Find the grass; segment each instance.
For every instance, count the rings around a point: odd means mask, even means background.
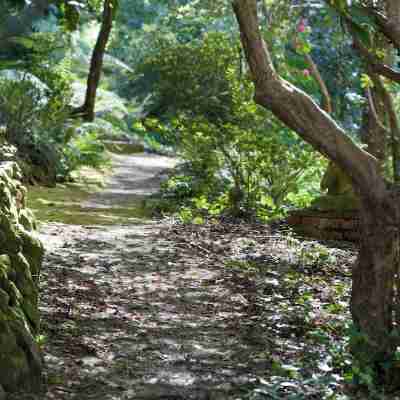
[[[123,224],[141,222],[149,217],[150,213],[145,206],[142,200],[133,199],[131,204],[126,204],[122,207],[112,206],[105,208],[98,208],[85,206],[85,203],[98,191],[104,186],[104,175],[89,169],[81,169],[76,175],[77,183],[60,184],[53,188],[34,186],[28,188],[28,207],[32,209],[37,219],[42,222],[57,222],[74,225],[104,225]]]

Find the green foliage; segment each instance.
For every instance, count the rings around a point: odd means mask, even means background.
[[[49,181],[66,178],[75,169],[82,165],[98,167],[106,163],[105,150],[97,135],[103,133],[104,129],[70,126],[69,119],[73,94],[72,82],[74,78],[72,71],[74,67],[73,60],[69,55],[70,37],[59,25],[56,29],[46,32],[39,31],[13,39],[13,52],[8,56],[9,60],[16,59],[15,66],[17,70],[0,71],[0,76],[5,76],[1,81],[1,123],[6,126],[6,138],[17,146],[19,155],[28,165],[38,166]],[[60,6],[61,18],[73,8],[83,9],[88,5],[66,2]],[[73,23],[65,20],[60,23]],[[97,2],[99,7],[102,2]],[[28,175],[31,170],[26,171]]]
[[[61,158],[60,173],[64,176],[66,176],[81,166],[87,166],[95,168],[100,168],[108,164],[109,160],[106,154],[104,144],[99,140],[98,133],[89,123],[88,126],[84,125],[80,127],[80,132],[71,139],[62,149],[62,160]]]
[[[63,143],[63,126],[66,116],[66,110],[57,103],[50,100],[50,93],[37,86],[36,80],[28,79],[29,75],[24,74],[20,80],[17,74],[17,79],[9,79],[1,78],[0,83],[0,113],[1,123],[5,128],[5,138],[17,147],[19,156],[33,165],[41,166],[51,176],[55,176],[58,157],[58,144]]]
[[[67,92],[64,88],[68,87],[63,79],[59,79],[58,71],[50,71],[42,74],[53,87],[53,90],[32,74],[12,71],[0,80],[0,122],[5,128],[5,139],[18,148],[18,157],[31,165],[39,167],[48,180],[63,179],[72,171],[82,165],[99,167],[106,163],[105,148],[98,139],[96,130],[84,125],[80,128],[68,126],[67,122],[70,110],[67,103],[68,99]]]
[[[180,199],[185,195],[193,198],[192,206],[202,214],[207,212],[212,215],[224,212],[243,217],[260,217],[281,216],[286,207],[299,201],[306,203],[307,194],[299,189],[316,185],[324,162],[306,145],[299,141],[295,134],[280,124],[271,114],[256,106],[252,98],[252,84],[242,69],[238,43],[219,33],[207,34],[203,41],[165,48],[158,56],[149,58],[145,64],[145,68],[151,67],[159,73],[157,94],[170,121],[165,125],[156,123],[160,132],[175,144],[184,160],[188,162],[185,174],[174,178],[166,189],[166,193]],[[308,191],[308,202],[312,195]]]
[[[211,120],[219,119],[223,120],[227,119],[232,105],[232,95],[226,75],[227,68],[231,74],[235,68],[235,63],[239,63],[239,44],[230,40],[224,35],[214,33],[207,35],[204,41],[162,47],[156,55],[147,58],[136,71],[140,74],[152,70],[158,77],[155,87],[155,94],[158,98],[159,108],[165,111],[189,111],[193,114],[202,115]]]

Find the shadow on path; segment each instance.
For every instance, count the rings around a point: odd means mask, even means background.
[[[259,335],[256,341],[249,331],[251,318],[247,301],[220,271],[208,265],[181,259],[165,240],[156,237],[157,224],[128,227],[108,227],[107,232],[100,227],[72,228],[64,225],[54,225],[46,229],[55,236],[68,236],[68,240],[60,247],[53,248],[47,259],[47,283],[43,295],[45,328],[50,334],[46,357],[50,384],[47,398],[107,399],[226,399],[267,367],[265,362],[253,360],[255,354],[263,351],[266,339]],[[241,329],[241,319],[247,320]]]
[[[208,400],[305,399],[331,398],[333,391],[340,393],[347,387],[333,355],[337,355],[347,363],[345,330],[350,318],[347,307],[350,295],[351,269],[357,250],[350,245],[329,247],[311,240],[299,240],[263,225],[218,223],[210,222],[203,225],[170,225],[165,222],[123,220],[126,224],[94,225],[42,224],[41,234],[48,251],[42,275],[41,306],[44,333],[47,337],[44,347],[46,366],[46,392],[40,400]],[[114,174],[104,191],[94,194],[88,202],[108,214],[125,202],[144,198],[158,190],[161,171],[171,166],[172,160],[152,155],[116,156]]]
[[[85,226],[50,223],[42,225],[41,234],[48,250],[42,278],[42,303],[43,327],[47,340],[44,350],[47,368],[47,399],[97,399],[102,400],[155,399],[229,399],[255,377],[254,372],[266,369],[265,361],[259,361],[255,354],[263,351],[265,340],[260,335],[255,341],[251,331],[251,312],[248,302],[217,267],[208,264],[206,259],[181,254],[176,246],[158,234],[166,225],[149,221],[140,225]],[[114,173],[104,191],[95,194],[81,207],[96,208],[107,208],[120,206],[136,197],[142,199],[158,190],[161,171],[176,164],[174,160],[154,155],[121,156],[114,155]],[[241,328],[242,319],[248,321]]]

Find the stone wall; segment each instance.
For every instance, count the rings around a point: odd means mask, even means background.
[[[309,208],[293,211],[287,219],[287,223],[294,228],[294,230],[300,234],[323,240],[343,240],[356,242],[359,237],[359,212],[360,206],[358,198],[351,192],[332,195],[322,195],[314,200]]]
[[[322,240],[342,240],[356,242],[359,237],[359,217],[357,212],[347,212],[323,211],[308,209],[292,212],[287,219],[287,223],[299,234]]]
[[[17,164],[11,161],[0,162],[0,398],[4,397],[4,392],[15,392],[20,390],[35,391],[40,389],[42,362],[39,349],[35,341],[35,337],[39,330],[38,297],[38,287],[40,270],[43,256],[43,247],[35,235],[35,224],[33,216],[25,205],[25,199],[26,189],[20,184],[21,174]]]

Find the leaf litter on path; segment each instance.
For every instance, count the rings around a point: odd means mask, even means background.
[[[287,233],[257,224],[232,224],[216,221],[201,225],[178,225],[160,221],[145,221],[140,223],[108,225],[72,225],[56,222],[43,223],[40,230],[48,249],[41,281],[41,305],[43,333],[46,338],[43,349],[46,365],[46,391],[41,398],[46,399],[112,400],[149,399],[221,400],[226,399],[327,399],[346,388],[342,375],[349,361],[344,332],[349,319],[348,308],[351,264],[356,254],[353,246],[338,244],[323,244],[308,240],[300,240]],[[119,168],[117,176],[113,177],[111,191],[115,191],[121,179],[127,193],[130,185],[139,187],[135,169],[140,160],[136,159]],[[166,166],[156,157],[153,167],[150,155],[140,171],[148,180]],[[105,187],[106,201],[121,201],[126,193],[111,194]],[[102,195],[99,191],[93,201],[101,204]]]

